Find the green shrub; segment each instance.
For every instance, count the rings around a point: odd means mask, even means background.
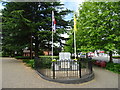
[[[34,59],[32,59],[28,61],[30,62],[28,63],[34,63]]]
[[[33,59],[29,60],[30,61],[26,64],[30,65],[30,67],[34,68],[34,59]]]
[[[27,66],[29,66],[33,68],[34,68],[34,59],[23,59],[23,62],[27,64]]]
[[[86,64],[81,64],[81,68],[87,68]]]
[[[93,59],[90,61],[94,62],[97,61]]]
[[[37,62],[37,66],[41,68],[51,68],[52,60],[52,56],[39,56],[39,60]],[[53,58],[57,60],[58,58],[58,56],[53,56]]]
[[[109,63],[111,62],[107,63],[106,68],[108,70],[112,71],[116,73],[119,73],[120,75],[120,64],[116,63]]]
[[[29,63],[29,59],[23,59],[24,64],[25,63]]]
[[[40,56],[38,57],[48,58],[52,58],[52,56]],[[53,58],[58,59],[60,57],[58,56],[53,56]]]
[[[2,52],[0,52],[0,57],[2,57]]]
[[[39,60],[37,60],[37,67],[40,68],[51,68],[52,61],[52,57],[51,56],[39,56]],[[81,62],[81,68],[86,68],[86,66],[88,62],[88,60],[86,58],[85,60]],[[58,56],[54,56],[53,58],[57,60],[58,60],[59,57]]]
[[[2,53],[1,56],[3,57],[7,57],[12,56],[7,54]]]
[[[120,56],[112,56],[112,58],[120,58]]]
[[[28,56],[15,56],[16,59],[30,59],[30,57]]]

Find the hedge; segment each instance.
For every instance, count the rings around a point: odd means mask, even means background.
[[[114,72],[120,74],[120,64],[116,63],[114,63],[108,62],[106,66],[106,69]]]
[[[15,56],[16,59],[30,59],[30,56]]]
[[[48,58],[52,58],[52,56],[40,56],[38,57],[42,57],[45,58],[43,57]],[[58,60],[59,56],[53,56],[53,58],[57,58]]]
[[[29,66],[33,68],[34,68],[34,59],[23,59],[23,62],[27,64],[27,66]]]
[[[37,61],[38,67],[45,68],[51,68],[52,60],[52,56],[39,56],[39,60]],[[57,56],[53,56],[53,58],[57,60],[59,57]]]
[[[112,58],[120,58],[120,56],[112,56]]]

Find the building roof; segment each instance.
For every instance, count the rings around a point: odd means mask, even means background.
[[[30,50],[23,50],[23,53],[30,53]],[[34,51],[31,52],[34,53]]]

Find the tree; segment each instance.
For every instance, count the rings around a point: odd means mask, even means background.
[[[77,45],[77,49],[81,51],[85,51],[87,52],[96,50],[100,49],[111,52],[110,53],[110,60],[112,63],[112,52],[115,50],[119,50],[119,47],[118,47],[120,40],[120,34],[119,30],[120,24],[119,26],[120,16],[120,10],[119,12],[120,5],[119,7],[120,2],[85,2],[80,6],[78,19],[77,26],[78,30],[76,35]]]
[[[13,51],[18,49],[18,51],[26,47],[30,47],[30,38],[32,37],[34,38],[33,43],[35,43],[35,49],[34,47],[35,53],[35,55],[38,56],[39,48],[41,49],[39,50],[49,49],[51,45],[51,27],[52,29],[51,20],[51,15],[52,9],[55,13],[55,17],[57,21],[57,27],[61,29],[62,30],[57,30],[57,31],[54,35],[55,38],[54,39],[55,41],[53,42],[56,42],[61,39],[59,35],[59,34],[64,32],[64,28],[68,25],[68,22],[64,20],[64,16],[71,12],[72,11],[68,10],[69,9],[63,10],[63,4],[60,4],[60,2],[7,2],[5,5],[5,9],[2,11],[3,15],[3,47],[7,49],[11,47],[10,51],[11,50]],[[7,46],[8,45],[10,46]],[[16,49],[13,49],[14,48]]]
[[[9,12],[3,13],[4,16],[4,14],[8,15],[10,16],[3,17],[3,50],[8,50],[11,52],[9,53],[14,53],[14,51],[18,51],[20,52],[25,46],[26,48],[26,43],[30,42],[29,41],[29,34],[30,34],[26,29],[30,28],[29,27],[27,24],[27,21],[21,16],[22,12],[21,10],[19,10],[11,12],[12,13],[11,16],[10,15],[11,14],[8,14]],[[9,17],[15,17],[13,18],[9,18]],[[24,28],[23,26],[24,24]],[[24,34],[23,32],[24,30]]]
[[[74,48],[72,47],[74,46],[73,43],[74,42],[73,39],[73,35],[70,34],[69,38],[70,39],[66,41],[66,45],[64,47],[64,51],[67,52],[73,53]]]

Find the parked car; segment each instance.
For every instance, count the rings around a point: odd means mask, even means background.
[[[78,57],[81,58],[85,58],[87,56],[85,54],[81,52],[82,53],[78,53]]]
[[[81,58],[86,58],[86,55],[82,53],[79,55],[77,56]]]
[[[93,57],[94,55],[94,53],[93,52],[89,52],[88,55],[88,57]]]

